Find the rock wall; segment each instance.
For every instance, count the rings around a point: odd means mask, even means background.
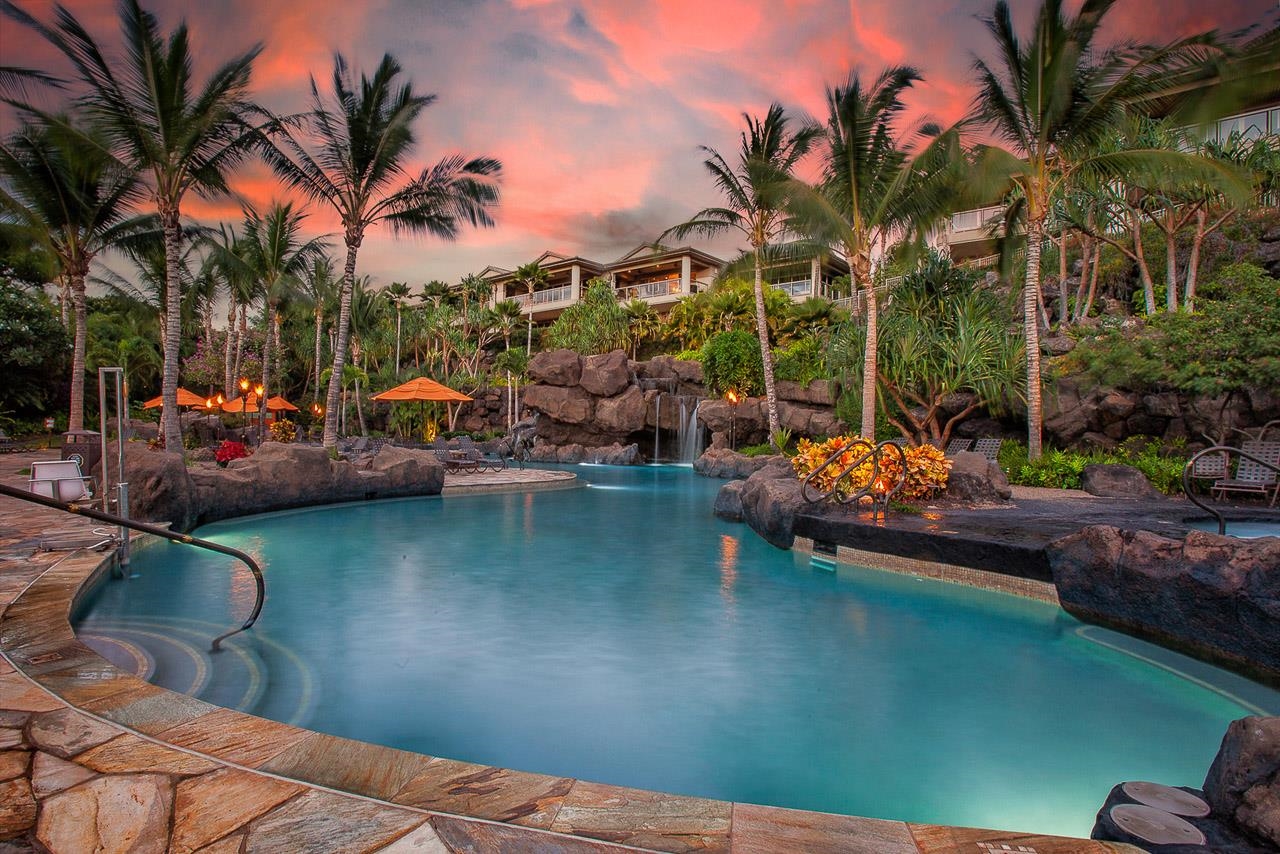
[[[1091,526],[1051,543],[1045,550],[1063,609],[1083,620],[1115,628],[1232,668],[1274,685],[1280,685],[1280,575],[1280,538],[1268,537],[1246,540],[1193,531],[1180,541],[1144,531],[1128,531],[1109,526]]]
[[[1170,392],[1142,394],[1114,388],[1089,385],[1077,377],[1066,377],[1046,389],[1044,404],[1045,432],[1054,444],[1065,446],[1082,445],[1112,447],[1129,436],[1144,435],[1160,437],[1168,441],[1179,439],[1204,443],[1204,433],[1216,438],[1232,427],[1247,428],[1260,426],[1280,416],[1280,390],[1255,389],[1248,392],[1214,397],[1200,397]]]
[[[126,444],[125,470],[130,489],[130,517],[145,521],[170,522],[174,530],[187,531],[201,524],[226,518],[290,508],[357,500],[439,494],[443,486],[444,471],[431,452],[384,446],[364,470],[346,461],[331,460],[325,448],[267,442],[248,458],[232,461],[225,470],[211,465],[188,469],[180,454],[154,451],[139,443]]]
[[[727,448],[732,434],[738,445],[761,443],[768,437],[763,398],[750,398],[733,408],[726,400],[706,397],[701,364],[660,356],[646,362],[630,362],[623,351],[585,357],[567,349],[536,353],[528,369],[533,382],[523,393],[523,404],[537,413],[533,459],[567,461],[598,448],[636,446],[635,462],[643,462],[653,453],[655,429],[659,431],[660,450],[671,448],[681,428],[679,398],[698,398],[698,422],[711,433],[711,448]],[[828,382],[817,381],[807,386],[786,382],[778,382],[780,423],[798,436],[826,436],[842,431],[843,425],[833,416]]]

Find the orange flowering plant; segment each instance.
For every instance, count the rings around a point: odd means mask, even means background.
[[[880,457],[879,476],[883,483],[891,485],[896,483],[905,466],[904,484],[895,497],[909,500],[922,498],[945,488],[951,464],[940,449],[930,445],[903,448],[903,460],[890,451]],[[828,491],[834,486],[837,475],[871,450],[872,443],[858,436],[835,436],[822,442],[801,439],[791,463],[799,478],[803,479],[834,454],[841,452],[838,460],[822,470],[811,483],[817,490]],[[869,457],[840,482],[839,494],[845,495],[864,489],[876,470]]]

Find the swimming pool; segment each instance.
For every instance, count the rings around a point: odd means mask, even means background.
[[[1280,536],[1280,522],[1260,520],[1255,521],[1227,520],[1226,535],[1243,538],[1255,538],[1269,536]],[[1190,527],[1215,534],[1219,532],[1217,520],[1199,519],[1186,522]]]
[[[227,654],[202,655],[209,638],[249,609],[253,589],[247,574],[195,549],[160,543],[137,552],[132,581],[106,583],[86,606],[77,630],[144,661],[154,681],[233,707],[326,732],[438,756],[670,792],[885,818],[1086,835],[1111,785],[1134,778],[1187,786],[1200,784],[1229,721],[1248,713],[1280,711],[1280,694],[1175,654],[1076,621],[1050,605],[1001,594],[864,569],[815,570],[799,555],[773,549],[745,527],[717,521],[709,509],[719,484],[677,467],[580,467],[589,488],[568,491],[389,501],[276,514],[205,526],[200,535],[252,552],[266,568],[269,597],[258,627],[229,641]]]

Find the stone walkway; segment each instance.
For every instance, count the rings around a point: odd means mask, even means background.
[[[76,594],[109,565],[109,555],[90,551],[38,552],[42,533],[85,534],[93,526],[87,521],[11,499],[0,500],[0,852],[41,851],[66,852],[433,852],[548,851],[568,854],[635,850],[731,852],[874,852],[878,854],[1078,854],[1137,851],[1124,845],[1014,833],[910,824],[673,796],[429,757],[328,736],[216,707],[150,685],[117,670],[75,639],[67,620]],[[47,454],[0,456],[0,480],[24,485],[23,467]],[[493,488],[498,483],[473,480],[457,485]]]

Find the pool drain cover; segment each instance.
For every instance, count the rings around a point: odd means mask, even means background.
[[[1208,816],[1211,808],[1204,800],[1184,790],[1150,782],[1136,781],[1124,783],[1122,788],[1125,794],[1142,804],[1180,816],[1201,817]]]
[[[1176,844],[1197,845],[1204,845],[1206,841],[1204,834],[1190,823],[1168,812],[1149,806],[1138,804],[1122,804],[1112,808],[1110,812],[1111,818],[1121,830],[1147,842],[1162,845]]]

